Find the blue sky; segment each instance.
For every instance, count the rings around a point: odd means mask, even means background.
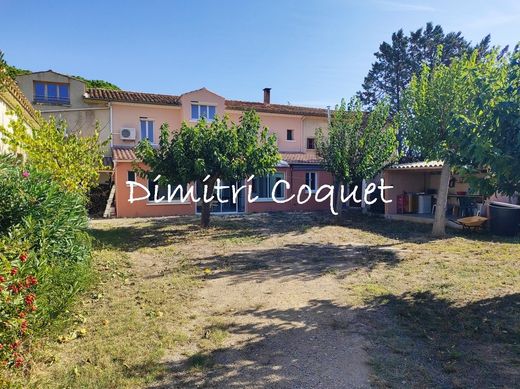
[[[344,1],[334,0],[306,1],[265,0],[261,1],[207,1],[92,1],[87,2],[0,0],[0,8],[3,15],[0,27],[0,48],[10,64],[36,71],[51,69],[60,72],[111,81],[123,89],[159,93],[178,94],[204,86],[228,99],[261,100],[263,87],[272,87],[272,102],[317,106],[334,105],[343,97],[348,98],[359,90],[380,43],[401,27],[407,32],[423,26],[429,21],[442,25],[445,31],[462,31],[466,39],[476,42],[488,33],[492,34],[492,43],[502,46],[520,41],[520,0],[431,1],[391,0]]]

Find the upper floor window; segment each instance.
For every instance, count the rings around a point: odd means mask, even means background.
[[[315,138],[307,138],[307,149],[315,149],[316,147],[315,142]]]
[[[191,107],[191,120],[198,120],[202,118],[205,118],[206,120],[210,120],[210,121],[214,119],[216,112],[216,106],[210,105],[192,104]]]
[[[141,140],[148,139],[153,145],[154,141],[154,121],[146,118],[141,118],[140,122],[141,136]]]
[[[62,83],[42,82],[38,81],[34,83],[34,100],[36,103],[59,104],[70,104],[70,85],[66,83]]]
[[[286,138],[288,141],[293,141],[294,139],[294,130],[292,129],[287,129],[287,133]]]

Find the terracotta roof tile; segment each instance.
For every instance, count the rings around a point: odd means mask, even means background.
[[[227,110],[236,110],[243,111],[253,109],[258,112],[273,113],[296,115],[301,115],[323,117],[327,117],[327,109],[306,107],[289,105],[273,104],[267,104],[259,102],[252,102],[233,100],[226,100],[225,104]]]
[[[159,94],[125,91],[96,88],[92,88],[87,90],[85,98],[91,100],[96,100],[133,103],[180,106],[179,96]]]
[[[114,161],[132,161],[136,159],[134,149],[130,148],[126,148],[114,147],[112,149],[112,156]]]
[[[299,163],[306,164],[317,164],[321,163],[322,159],[318,156],[317,156],[315,152],[310,151],[308,152],[295,152],[293,153],[281,152],[282,160],[290,164],[295,164]]]
[[[282,152],[282,161],[283,161],[289,164],[317,164],[321,163],[321,158],[317,156],[315,152],[307,152],[305,153],[301,152],[288,153]],[[118,147],[116,146],[112,148],[112,155],[114,161],[132,161],[136,159],[135,153],[133,148]]]

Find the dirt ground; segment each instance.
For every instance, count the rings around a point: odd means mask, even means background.
[[[186,369],[186,364],[191,361],[185,357],[186,350],[180,350],[164,358],[175,373],[169,380],[186,386],[255,388],[266,387],[339,388],[364,388],[369,386],[369,371],[365,340],[362,334],[362,325],[354,313],[344,306],[344,286],[339,274],[353,266],[352,258],[359,255],[358,251],[331,227],[330,232],[317,234],[311,229],[280,236],[276,234],[263,237],[261,244],[245,240],[225,245],[223,249],[198,259],[198,265],[207,271],[203,287],[199,290],[193,310],[196,318],[190,325],[195,328],[204,328],[205,333],[216,326],[228,333],[219,347],[209,353],[207,365],[200,371]]]

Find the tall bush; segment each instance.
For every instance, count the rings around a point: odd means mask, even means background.
[[[8,156],[0,156],[0,363],[7,366],[22,366],[24,362],[24,354],[27,350],[27,340],[29,334],[41,331],[65,310],[75,295],[88,282],[90,263],[90,240],[86,230],[88,220],[83,195],[77,193],[64,191],[60,185],[51,180],[50,174],[42,173],[28,165],[23,166],[20,161]]]

